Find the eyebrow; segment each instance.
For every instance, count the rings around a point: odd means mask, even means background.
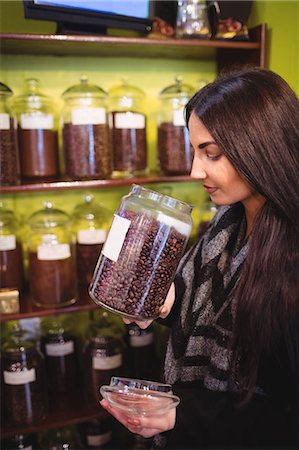
[[[199,150],[200,149],[203,149],[209,145],[213,144],[216,145],[217,145],[216,142],[212,141],[209,141],[202,143],[198,145]]]

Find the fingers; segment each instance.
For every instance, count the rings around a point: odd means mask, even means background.
[[[175,287],[174,283],[172,283],[167,295],[165,301],[160,310],[160,317],[164,319],[165,318],[168,316],[173,305],[175,298]]]

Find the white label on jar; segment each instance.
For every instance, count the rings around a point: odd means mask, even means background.
[[[185,126],[186,122],[185,124],[184,113],[184,109],[182,108],[174,111],[173,112],[173,124],[176,126]]]
[[[112,260],[116,262],[121,250],[128,230],[130,226],[131,222],[130,220],[119,216],[115,214],[114,217],[113,222],[110,229],[102,251],[103,255]]]
[[[104,108],[74,108],[72,111],[72,124],[75,125],[88,125],[105,124],[106,122],[106,112]]]
[[[77,239],[79,244],[100,244],[105,242],[107,234],[107,231],[103,229],[85,229],[83,230],[79,230],[77,235]]]
[[[139,335],[141,336],[135,335],[130,336],[130,346],[133,347],[141,347],[149,345],[153,342],[153,333],[147,333],[149,334]]]
[[[52,114],[34,113],[23,113],[25,114],[21,114],[21,128],[24,129],[53,129],[54,125],[54,119]]]
[[[106,356],[104,357],[99,355],[92,358],[92,365],[93,369],[98,370],[108,370],[117,368],[121,366],[122,364],[122,355],[120,354],[115,354],[117,355],[110,356]]]
[[[0,129],[3,130],[9,130],[10,128],[10,119],[9,114],[5,113],[0,113]]]
[[[71,255],[70,249],[70,245],[68,244],[60,244],[50,245],[42,244],[38,246],[37,251],[37,256],[38,260],[57,260],[66,259],[70,257]]]
[[[14,235],[3,235],[5,236],[0,236],[0,251],[7,251],[16,249],[16,236]]]
[[[87,435],[87,442],[89,446],[97,446],[106,444],[111,438],[111,431],[109,431],[107,432],[102,434],[96,435]]]
[[[56,343],[50,343],[45,345],[46,354],[49,356],[56,357],[65,356],[74,353],[74,342],[72,341],[67,341],[69,342],[61,343],[62,344]]]
[[[187,224],[177,219],[168,216],[160,212],[159,213],[157,219],[159,221],[166,224],[167,225],[174,228],[180,233],[186,236],[187,238],[190,235],[192,227],[190,224]]]
[[[20,372],[15,372],[5,371],[5,369],[3,373],[4,377],[4,381],[6,384],[15,385],[20,385],[25,384],[36,381],[36,375],[35,370],[33,367],[32,369],[19,371]]]
[[[144,129],[145,127],[145,116],[141,114],[137,113],[128,112],[125,112],[121,113],[116,113],[114,117],[114,124],[115,128],[120,129]]]

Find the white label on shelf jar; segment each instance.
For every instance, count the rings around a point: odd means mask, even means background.
[[[70,245],[68,244],[58,244],[52,245],[42,244],[38,246],[37,251],[37,256],[38,260],[57,260],[66,259],[70,257],[71,255],[70,249]]]
[[[75,125],[88,125],[105,124],[106,122],[106,112],[104,108],[74,108],[72,111],[72,124]]]
[[[87,442],[89,446],[93,446],[95,447],[101,445],[103,445],[110,441],[112,435],[111,431],[109,431],[107,432],[102,434],[96,435],[87,435]]]
[[[116,113],[114,117],[114,124],[115,128],[120,129],[144,129],[145,127],[145,116],[141,114],[137,113],[128,112],[125,112],[121,113]]]
[[[99,355],[97,356],[93,356],[92,361],[92,365],[93,369],[98,370],[108,370],[117,368],[121,366],[122,364],[122,355],[120,354],[115,354],[117,355],[109,356],[104,356],[104,357]]]
[[[130,226],[131,222],[130,220],[119,216],[114,213],[114,218],[102,251],[103,255],[112,260],[116,262],[120,253],[122,247],[128,230]]]
[[[173,124],[176,126],[185,126],[186,122],[185,124],[184,113],[184,109],[182,108],[174,111],[173,112]]]
[[[54,119],[52,114],[34,113],[24,113],[22,114],[21,115],[21,128],[24,129],[53,129],[54,125]]]
[[[107,231],[103,229],[85,229],[83,230],[79,230],[77,235],[77,239],[79,244],[100,244],[105,242],[107,234]]]
[[[0,251],[7,251],[16,249],[16,236],[14,235],[3,235],[5,236],[0,236]]]
[[[149,334],[139,335],[134,335],[130,336],[130,346],[133,347],[141,347],[149,345],[152,343],[153,343],[153,333],[147,333]]]
[[[189,236],[191,232],[192,226],[172,217],[166,215],[160,212],[158,214],[157,220],[167,225],[176,229],[177,231],[186,236],[189,237]]]
[[[9,114],[5,113],[0,113],[0,129],[3,130],[9,130],[10,128],[10,119]]]
[[[23,450],[32,450],[32,446],[30,445],[31,446],[24,447]]]
[[[6,384],[13,385],[20,385],[25,384],[36,381],[36,375],[35,370],[33,367],[32,369],[19,371],[20,372],[15,372],[5,371],[5,369],[3,373],[4,377],[4,381]]]
[[[67,341],[69,342],[61,343],[50,343],[45,345],[46,354],[49,356],[56,357],[65,356],[74,353],[74,342],[72,341]]]

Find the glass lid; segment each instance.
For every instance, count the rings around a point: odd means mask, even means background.
[[[73,216],[77,219],[93,220],[98,219],[102,219],[106,218],[107,213],[108,213],[103,205],[95,203],[93,195],[89,194],[85,194],[83,198],[84,200],[83,202],[76,205],[73,211]]]
[[[3,203],[0,200],[0,228],[13,224],[16,219],[14,215],[13,211],[10,210],[5,208]]]
[[[63,92],[62,97],[66,99],[77,98],[103,98],[107,97],[107,93],[100,87],[96,85],[88,83],[88,78],[85,74],[80,77],[80,83],[73,86],[72,86],[65,91]]]
[[[138,99],[141,99],[145,97],[145,93],[139,88],[133,85],[129,84],[127,79],[123,79],[122,84],[114,87],[109,90],[109,97],[114,99],[127,97],[126,98]]]
[[[159,97],[161,98],[165,98],[184,97],[190,98],[194,95],[195,90],[192,86],[184,83],[181,77],[177,76],[176,78],[175,76],[175,84],[166,87],[159,93]]]
[[[53,203],[50,201],[45,201],[44,204],[44,209],[37,211],[30,216],[28,222],[31,228],[53,228],[63,226],[67,224],[70,220],[70,216],[66,213],[61,210],[53,208]]]
[[[47,104],[51,102],[51,99],[40,91],[40,81],[34,77],[30,79],[26,79],[24,84],[25,84],[23,92],[19,95],[15,97],[14,102],[15,105],[24,104],[36,109],[40,108],[43,104]]]
[[[0,82],[0,95],[5,96],[10,96],[14,93],[13,92],[9,87],[4,84],[5,83]]]
[[[27,350],[31,350],[35,348],[34,342],[24,338],[26,332],[22,328],[19,323],[12,323],[12,327],[9,331],[8,339],[3,343],[2,349],[4,353],[10,354],[18,352],[23,352]]]

